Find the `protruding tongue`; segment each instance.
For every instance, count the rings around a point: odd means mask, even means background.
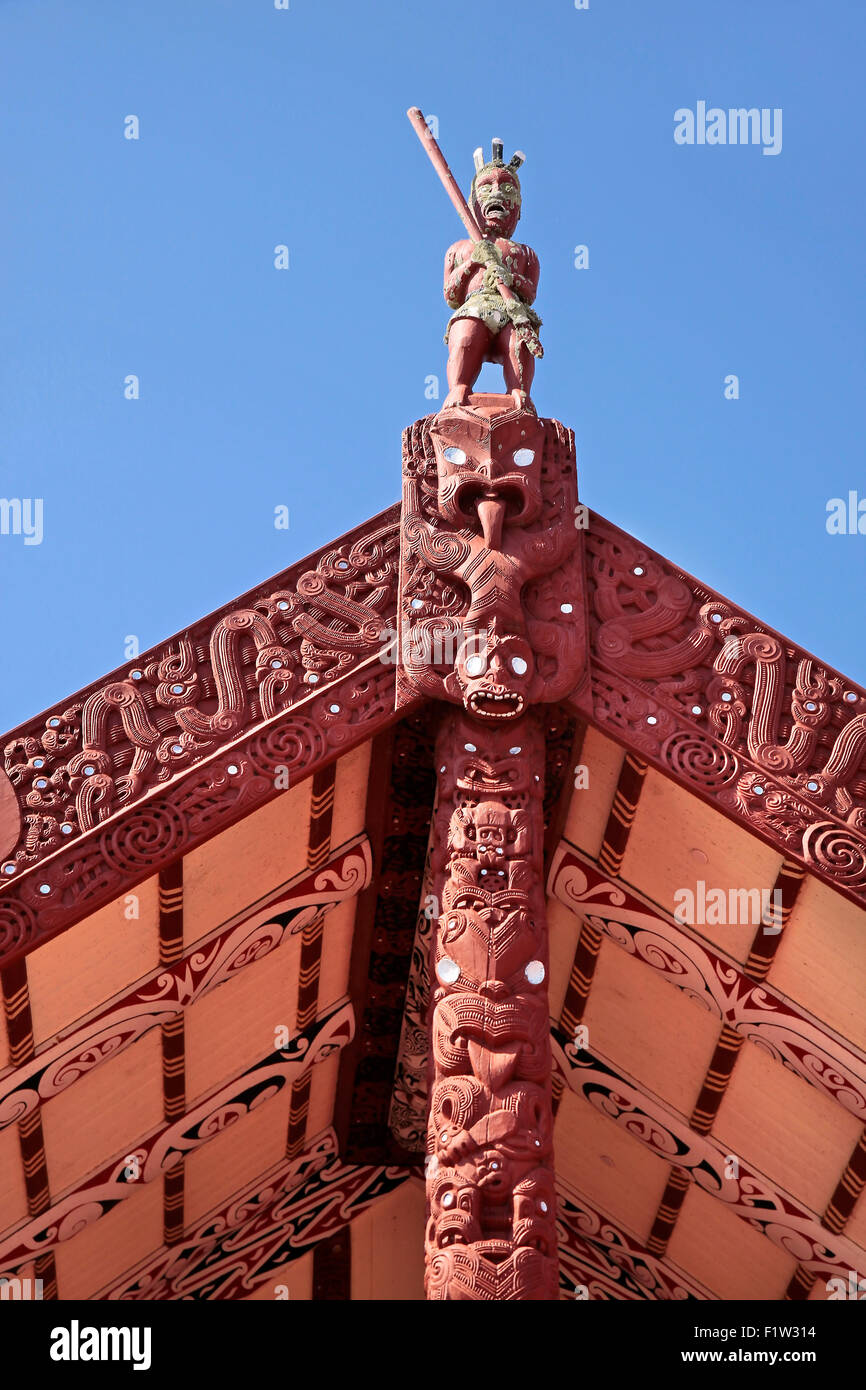
[[[470,1038],[467,1042],[469,1056],[474,1076],[495,1092],[510,1081],[515,1070],[520,1050],[520,1044],[516,1043],[506,1047],[496,1049]]]
[[[506,502],[502,499],[480,498],[477,504],[477,511],[487,548],[491,550],[501,550],[501,537],[506,508]]]

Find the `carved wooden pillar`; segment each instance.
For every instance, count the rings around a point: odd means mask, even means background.
[[[533,713],[491,729],[460,712],[446,717],[436,745],[439,786],[433,883],[442,909],[434,935],[431,964],[433,991],[429,1062],[427,1290],[430,1299],[555,1299],[558,1286],[551,1113],[547,935],[542,870],[544,740]]]
[[[550,1088],[548,956],[542,857],[544,737],[531,705],[583,695],[586,685],[583,557],[572,432],[503,396],[475,396],[409,428],[404,439],[398,705],[420,692],[459,707],[445,713],[437,742],[438,795],[432,864],[437,912],[430,964],[431,1001],[428,1065],[427,1290],[429,1299],[556,1299],[558,1286]]]

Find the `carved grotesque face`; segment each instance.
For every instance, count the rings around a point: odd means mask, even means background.
[[[552,1175],[548,1170],[539,1168],[525,1177],[514,1190],[513,1226],[512,1237],[516,1245],[534,1248],[548,1255],[554,1234],[555,1193]]]
[[[479,173],[475,181],[472,202],[484,235],[492,240],[498,237],[510,238],[515,230],[521,212],[521,197],[519,180],[514,172],[506,166],[486,165]]]
[[[501,861],[512,852],[515,837],[510,810],[492,803],[483,803],[476,808],[474,815],[476,851],[476,857],[483,865],[503,868]]]
[[[439,513],[445,520],[483,532],[489,548],[499,549],[504,526],[527,526],[540,514],[542,505],[541,479],[544,444],[544,424],[522,412],[509,412],[486,425],[456,407],[437,419],[430,430],[437,461]]]
[[[431,1209],[428,1233],[428,1243],[440,1249],[457,1244],[464,1245],[480,1240],[481,1228],[478,1215],[480,1200],[477,1189],[448,1174],[444,1174],[433,1182],[431,1194]]]
[[[478,797],[513,795],[528,790],[530,774],[528,761],[513,755],[509,752],[507,738],[503,738],[502,748],[488,748],[483,755],[475,749],[458,751],[455,768],[455,781],[459,789]]]
[[[459,651],[456,666],[456,676],[462,691],[464,708],[483,720],[506,720],[518,718],[526,707],[529,689],[535,674],[534,656],[529,644],[523,637],[490,635],[484,643],[473,640],[466,642]]]

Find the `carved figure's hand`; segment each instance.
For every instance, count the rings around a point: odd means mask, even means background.
[[[509,287],[513,284],[514,276],[508,269],[501,265],[489,265],[485,272],[484,281],[486,288],[492,290],[496,289],[498,284],[503,284]]]
[[[489,267],[501,265],[501,258],[498,250],[492,242],[485,240],[481,240],[474,245],[471,259],[476,263]]]

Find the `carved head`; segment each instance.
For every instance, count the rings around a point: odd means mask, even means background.
[[[555,1191],[552,1173],[542,1167],[527,1174],[515,1187],[513,1195],[513,1217],[512,1238],[516,1246],[536,1248],[546,1254],[552,1253],[551,1247],[555,1244]]]
[[[466,527],[484,536],[489,549],[501,549],[502,533],[506,527],[526,526],[538,517],[542,508],[541,472],[544,443],[544,425],[531,411],[509,410],[489,418],[473,410],[455,407],[439,415],[431,425],[430,434],[436,457],[438,481],[438,509],[442,518],[461,528]]]
[[[515,795],[525,792],[529,788],[530,765],[528,760],[519,758],[510,753],[506,739],[499,748],[488,745],[482,754],[474,748],[458,751],[454,771],[455,784],[461,790],[480,797]]]
[[[526,709],[536,673],[534,654],[527,640],[521,636],[489,634],[483,645],[473,637],[466,638],[458,651],[454,670],[444,681],[446,691],[454,698],[462,698],[463,705],[468,712],[485,721],[499,721],[517,719]]]
[[[490,162],[484,164],[481,149],[474,152],[475,172],[470,192],[469,205],[484,235],[492,240],[498,237],[511,238],[521,213],[521,191],[517,171],[523,161],[523,153],[517,152],[506,166],[502,157],[503,144],[495,138],[492,144],[492,156]]]
[[[471,814],[475,832],[476,858],[484,864],[499,864],[500,860],[515,852],[515,844],[517,837],[517,829],[514,824],[514,812],[496,802],[482,802],[474,808]]]
[[[480,1198],[476,1188],[452,1172],[442,1171],[434,1179],[430,1186],[430,1219],[428,1224],[427,1239],[430,1246],[441,1249],[457,1244],[463,1245],[475,1243],[482,1235],[479,1218]]]

